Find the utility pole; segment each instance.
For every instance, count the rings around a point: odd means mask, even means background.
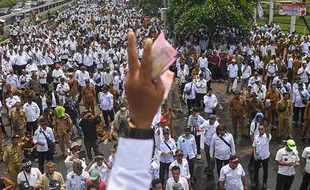
[[[296,17],[297,16],[291,16],[290,32],[291,35],[295,30],[296,18]],[[298,3],[297,2],[297,0],[292,0],[292,4]]]
[[[269,22],[267,23],[271,24],[273,22],[274,10],[273,11],[274,7],[274,2],[275,1],[271,0],[269,2]]]

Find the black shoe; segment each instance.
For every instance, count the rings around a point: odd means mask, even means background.
[[[263,183],[262,188],[263,190],[267,190],[268,186],[267,188],[267,183]]]

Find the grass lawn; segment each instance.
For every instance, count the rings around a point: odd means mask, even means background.
[[[276,0],[274,7],[274,15],[273,22],[279,24],[282,30],[286,32],[289,31],[291,17],[289,16],[285,16],[279,15],[278,7],[277,4],[278,4]],[[296,17],[296,23],[295,28],[298,34],[310,34],[304,22],[300,17]],[[268,23],[269,15],[269,4],[263,3],[261,4],[264,10],[264,17],[261,19],[257,18],[257,23],[260,24],[266,24]],[[308,23],[309,27],[310,25],[310,0],[307,0],[307,12],[305,18]]]

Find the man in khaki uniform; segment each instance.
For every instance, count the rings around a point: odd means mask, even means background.
[[[242,137],[247,137],[245,129],[245,123],[246,105],[247,107],[246,102],[241,96],[240,98],[240,92],[238,91],[236,91],[234,97],[230,99],[229,106],[230,117],[232,118],[232,123],[234,131],[234,137],[238,136],[237,135],[237,132],[238,124],[240,125],[241,133]]]
[[[42,175],[40,177],[36,184],[35,189],[51,189],[49,188],[51,180],[53,180],[59,182],[60,186],[60,190],[64,190],[66,189],[66,185],[62,175],[61,173],[55,171],[56,169],[56,164],[52,162],[47,162],[46,165],[46,172]]]
[[[282,137],[283,135],[287,137],[287,139],[292,139],[291,128],[290,117],[292,110],[291,102],[289,99],[289,93],[285,92],[283,94],[283,98],[278,103],[277,101],[276,109],[278,113],[278,123],[279,121],[278,130],[278,137]]]
[[[310,102],[309,100],[305,108],[304,115],[304,124],[302,133],[300,139],[303,140],[304,140],[305,137],[308,136],[309,132],[310,118]]]
[[[12,134],[17,134],[21,137],[20,138],[24,137],[26,122],[27,124],[27,116],[25,111],[21,109],[20,110],[21,106],[20,102],[18,102],[15,104],[15,108],[11,113],[11,120]]]
[[[82,96],[84,104],[84,106],[85,106],[87,110],[91,110],[93,115],[95,115],[95,111],[94,106],[96,98],[96,92],[94,87],[90,85],[90,81],[88,80],[85,81],[86,85],[87,86],[83,87],[82,92]]]
[[[266,115],[269,120],[271,125],[273,125],[275,124],[275,120],[277,112],[276,106],[277,104],[281,99],[281,95],[279,91],[277,89],[275,84],[272,84],[271,87],[270,91],[269,89],[268,91],[265,98],[266,106]]]
[[[67,152],[64,145],[65,141],[68,149],[69,146],[70,148],[70,140],[69,135],[72,128],[72,121],[69,115],[65,113],[65,108],[64,108],[61,106],[57,106],[55,109],[55,117],[53,120],[54,131],[56,132],[57,137],[59,140],[59,145],[61,150],[63,154],[63,156],[64,156],[68,155],[65,153]]]
[[[10,175],[10,179],[16,184],[17,184],[17,176],[19,172],[21,167],[21,163],[23,158],[22,156],[23,152],[23,143],[19,143],[20,139],[19,135],[15,135],[11,136],[11,143],[6,149],[3,156],[3,160],[5,164],[6,170],[9,174]]]

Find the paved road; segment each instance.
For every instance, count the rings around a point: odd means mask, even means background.
[[[195,174],[197,181],[194,186],[193,185],[194,190],[215,190],[218,179],[216,174],[214,178],[208,178],[204,172],[204,168],[206,167],[206,163],[203,151],[202,153],[202,159],[197,162],[197,167],[195,170]],[[240,159],[243,167],[246,173],[249,189],[257,190],[260,189],[262,184],[256,188],[251,188],[251,176],[248,171],[248,162],[251,152],[251,144],[250,140],[247,140],[238,138],[235,142],[237,155]],[[231,122],[228,116],[228,109],[227,109],[229,97],[225,93],[225,89],[223,84],[213,84],[212,88],[218,90],[214,92],[217,95],[219,102],[223,108],[218,111],[219,122],[228,125],[228,131],[232,133]],[[269,189],[275,189],[276,184],[277,170],[277,166],[274,162],[275,155],[278,149],[286,145],[275,138],[271,140],[270,148],[271,154],[269,164],[269,172],[268,185]],[[176,129],[176,135],[179,136],[183,133],[183,129],[186,124],[187,115],[176,113],[177,119],[173,122]],[[66,172],[66,168],[63,161],[65,159],[60,155],[55,155],[55,161],[57,164],[57,171],[61,172],[65,176]],[[105,145],[104,143],[100,143],[99,149],[107,158],[110,154],[111,145],[117,142],[116,141],[112,141]],[[298,190],[302,180],[302,176],[298,167],[296,170],[297,173],[295,177],[291,190]],[[307,142],[303,143],[297,140],[297,144],[299,155],[301,155],[303,148],[310,144]],[[0,165],[0,175],[4,175],[4,166],[2,162]],[[260,173],[260,182],[262,178],[262,170]],[[37,163],[33,164],[36,168]],[[276,137],[276,134],[272,135]]]

